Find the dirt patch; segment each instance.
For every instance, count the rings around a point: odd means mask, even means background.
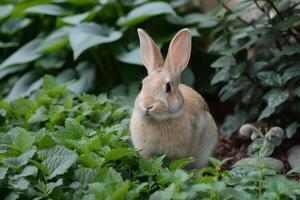
[[[233,164],[237,162],[237,161],[247,157],[247,149],[252,140],[249,139],[247,140],[239,138],[236,134],[231,135],[233,136],[228,137],[220,134],[219,138],[219,142],[215,152],[214,157],[215,157],[220,160],[231,157],[233,159],[229,161],[223,166],[223,169],[228,170],[233,166]],[[271,156],[280,160],[284,163],[284,167],[283,174],[286,174],[291,168],[288,163],[287,158],[287,152],[289,148],[300,143],[300,134],[296,134],[292,139],[285,139],[283,143],[278,147],[277,146],[274,152]],[[289,175],[290,179],[291,178],[299,179],[299,175]]]

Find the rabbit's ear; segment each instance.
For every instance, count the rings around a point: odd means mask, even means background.
[[[149,75],[153,70],[154,70],[164,65],[163,57],[162,56],[159,48],[154,42],[151,38],[144,30],[140,29],[138,29],[139,41],[140,39],[141,56],[144,64],[147,69]]]
[[[170,44],[167,57],[167,65],[169,68],[170,72],[177,76],[179,76],[182,71],[184,70],[188,63],[190,58],[191,46],[191,35],[189,29],[185,28],[180,31],[175,35]]]

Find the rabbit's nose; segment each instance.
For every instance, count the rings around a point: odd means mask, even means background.
[[[147,107],[146,106],[147,111],[151,110],[154,106],[153,104],[151,105]]]
[[[146,105],[142,104],[142,108],[146,111],[148,112],[149,111],[153,109],[154,107],[153,103],[152,105]]]

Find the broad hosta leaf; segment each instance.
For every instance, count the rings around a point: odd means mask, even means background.
[[[51,148],[52,149],[44,150],[39,152],[39,156],[43,159],[45,159],[42,163],[48,170],[48,178],[51,179],[59,175],[63,174],[74,164],[77,159],[78,155],[73,151],[68,149],[63,146],[58,145]]]
[[[67,88],[79,94],[83,92],[86,92],[90,90],[94,87],[95,73],[96,75],[95,69],[87,62],[82,62],[81,64],[80,62],[76,68],[80,77],[78,80],[73,83],[70,83]]]
[[[87,49],[94,46],[101,44],[109,43],[117,40],[122,37],[122,33],[120,32],[104,26],[101,26],[95,23],[85,23],[77,26],[71,31],[70,36],[71,47],[72,47],[74,55],[73,54],[74,59],[79,58],[77,57]]]
[[[9,57],[1,63],[0,68],[0,73],[2,69],[10,66],[25,63],[27,63],[37,59],[38,58],[42,56],[42,54],[40,50],[39,51],[39,46],[41,42],[41,39],[34,39],[23,46],[14,53]]]
[[[56,51],[61,48],[66,46],[69,43],[68,36],[71,29],[70,27],[64,27],[62,28],[57,30],[52,33],[47,37],[45,39],[41,44],[40,47],[40,49],[47,52],[51,52]]]
[[[33,71],[30,71],[22,76],[15,84],[9,94],[7,98],[8,101],[11,101],[27,95],[29,91],[30,86],[38,79],[38,75]]]
[[[9,4],[5,5],[1,5],[0,8],[0,20],[6,17],[7,17],[12,13],[13,9],[13,5],[12,4]]]
[[[68,16],[61,19],[66,23],[74,25],[77,25],[83,22],[83,21],[87,21],[94,17],[96,13],[97,14],[102,8],[101,6],[96,6],[93,10],[83,13],[74,15],[72,16]]]
[[[49,4],[41,4],[43,5],[39,5],[27,8],[25,11],[27,13],[34,13],[47,15],[60,16],[66,14],[67,10],[61,7],[61,6]]]
[[[175,15],[175,13],[172,7],[168,4],[164,2],[151,2],[142,5],[130,11],[125,17],[121,17],[118,21],[118,25],[127,26],[132,26],[137,24],[147,19],[157,15],[166,14],[171,14]]]
[[[167,16],[167,20],[174,24],[183,25],[187,25],[198,24],[198,27],[201,28],[208,28],[216,26],[218,24],[217,20],[207,15],[198,13],[191,13],[182,17],[174,15],[169,15]]]
[[[288,91],[285,90],[275,89],[273,90],[272,90],[267,94],[268,102],[268,106],[272,108],[274,108],[286,101],[288,99],[289,95]]]
[[[139,65],[143,65],[143,64],[140,54],[140,48],[138,47],[130,51],[120,50],[120,51],[116,56],[117,59],[122,62],[130,64]]]
[[[18,19],[12,19],[5,22],[1,27],[1,31],[2,33],[11,34],[15,33],[20,30],[28,26],[31,22],[32,21],[28,18],[20,18]]]

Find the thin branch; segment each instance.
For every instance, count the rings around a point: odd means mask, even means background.
[[[218,0],[218,1],[222,6],[224,8],[231,14],[235,13],[224,3],[220,1],[222,0]],[[239,16],[237,16],[238,19],[245,24],[249,26],[250,25],[254,27],[255,28],[256,28],[255,25],[246,21],[242,18]]]
[[[274,10],[282,22],[283,20],[284,22],[284,19],[280,12],[272,1],[273,0],[266,0]],[[290,29],[286,31],[300,44],[300,40],[294,32]]]

